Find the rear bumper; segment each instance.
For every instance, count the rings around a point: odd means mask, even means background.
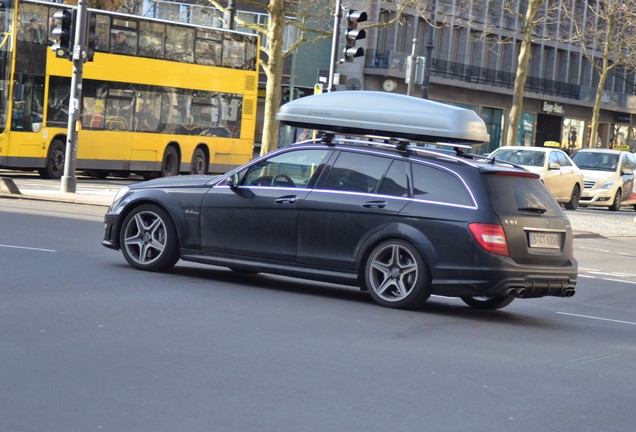
[[[456,269],[448,274],[454,276],[451,278],[438,277],[432,280],[432,292],[439,295],[456,297],[467,296],[502,296],[513,295],[520,298],[535,298],[548,296],[569,297],[574,295],[577,281],[578,267],[576,260],[572,259],[565,267],[538,267],[534,266],[526,269],[514,268],[494,270],[490,269],[478,269],[462,270]],[[456,276],[460,274],[460,280]]]

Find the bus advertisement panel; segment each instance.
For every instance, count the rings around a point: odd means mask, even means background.
[[[258,37],[250,34],[91,9],[96,16],[96,39],[94,60],[84,64],[80,122],[77,143],[77,170],[95,176],[139,174],[147,178],[185,173],[199,174],[223,172],[252,158],[255,131],[258,82]],[[1,42],[0,49],[0,167],[23,170],[37,170],[45,178],[59,178],[63,175],[72,69],[73,63],[65,58],[58,58],[51,48],[55,12],[72,6],[34,0],[1,0],[0,5]]]

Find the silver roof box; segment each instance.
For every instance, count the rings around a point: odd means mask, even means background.
[[[300,98],[283,105],[277,115],[277,119],[286,125],[342,134],[384,136],[424,142],[434,142],[439,141],[476,144],[490,141],[485,123],[474,111],[428,100],[392,93],[369,91],[338,91]]]

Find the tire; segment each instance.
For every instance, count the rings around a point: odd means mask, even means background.
[[[413,245],[398,239],[392,239],[381,243],[372,250],[364,266],[364,283],[372,298],[380,305],[391,308],[408,309],[420,308],[428,299],[431,291],[429,270],[421,255]]]
[[[145,204],[134,209],[125,218],[119,235],[120,247],[125,258],[132,267],[142,270],[159,272],[168,270],[174,266],[179,258],[179,244],[175,227],[173,221],[165,210],[155,204]]]
[[[514,301],[515,297],[511,295],[507,296],[485,297],[479,296],[473,296],[461,297],[462,301],[472,308],[482,310],[495,310],[503,308],[507,306]]]
[[[64,173],[65,157],[65,145],[63,141],[56,138],[50,145],[45,165],[45,167],[38,170],[39,173],[42,178],[51,179],[60,179]]]
[[[200,148],[197,148],[194,152],[192,159],[191,166],[191,175],[203,175],[207,174],[208,168],[208,161],[204,151]]]
[[[161,172],[160,176],[162,177],[175,176],[179,174],[179,158],[178,154],[176,150],[173,146],[168,146],[165,151],[161,167]]]
[[[622,194],[622,193],[621,189],[618,189],[614,198],[612,205],[608,207],[610,211],[619,211],[621,206]]]
[[[574,188],[573,188],[571,196],[570,201],[566,202],[565,204],[565,208],[569,210],[577,210],[579,206],[580,195],[581,193],[580,188],[578,184],[575,184]]]

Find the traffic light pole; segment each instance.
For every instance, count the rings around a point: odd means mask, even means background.
[[[84,58],[83,51],[85,46],[87,13],[87,0],[80,0],[78,4],[74,43],[72,50],[73,71],[72,75],[69,101],[69,105],[66,148],[64,168],[64,174],[61,179],[61,191],[64,192],[76,193],[76,188],[77,180],[75,176],[77,149],[77,138],[78,132],[81,127],[80,119],[81,111],[80,103],[82,95],[82,82]]]
[[[334,22],[332,42],[329,74],[328,81],[328,86],[327,91],[330,92],[333,90],[333,86],[335,70],[336,65],[339,59],[338,53],[339,41],[339,34],[340,24],[342,17],[342,11],[341,0],[336,0],[334,15]]]

